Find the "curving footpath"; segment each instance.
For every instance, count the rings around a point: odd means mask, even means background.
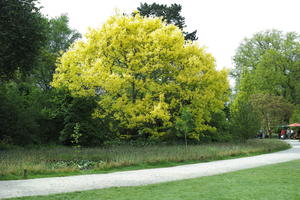
[[[292,145],[291,149],[273,153],[256,156],[211,162],[185,165],[173,167],[139,170],[120,172],[105,174],[84,175],[64,177],[46,178],[23,180],[0,181],[0,198],[6,198],[26,196],[44,195],[78,191],[124,186],[133,186],[151,184],[163,182],[194,178],[213,175],[267,165],[285,162],[300,159],[300,145],[299,141],[293,140],[285,140]]]

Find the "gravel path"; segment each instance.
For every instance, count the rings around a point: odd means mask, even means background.
[[[235,159],[216,161],[204,163],[185,165],[173,167],[141,170],[118,172],[106,174],[84,175],[64,177],[46,178],[23,180],[0,181],[0,199],[5,198],[27,196],[44,195],[78,191],[123,186],[133,186],[151,184],[163,182],[179,180],[199,177],[219,174],[234,171],[262,166],[272,164],[285,162],[300,159],[300,145],[299,141],[293,140],[286,140],[294,147],[284,151],[256,156]]]

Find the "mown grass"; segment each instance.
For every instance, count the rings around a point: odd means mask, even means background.
[[[67,200],[71,199],[82,200],[139,200],[193,200],[197,199],[206,200],[291,200],[296,200],[300,199],[299,185],[300,173],[300,160],[272,165],[251,169],[218,175],[180,181],[157,184],[145,186],[131,187],[118,187],[98,190],[94,190],[61,194],[55,195],[31,197],[16,198],[14,199],[27,200]]]
[[[24,149],[4,151],[0,151],[0,180],[32,178],[74,175],[79,174],[102,173],[114,171],[171,166],[183,164],[225,159],[229,158],[253,155],[281,150],[289,148],[289,145],[282,141],[270,139],[262,140],[250,140],[244,143],[226,143],[195,145],[191,145],[186,149],[184,145],[161,146],[145,146],[141,147],[135,146],[117,146],[106,148],[88,148],[76,149],[68,147],[59,147],[32,149]],[[24,169],[27,172],[24,174]]]

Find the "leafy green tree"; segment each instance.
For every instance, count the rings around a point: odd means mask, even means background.
[[[176,119],[175,126],[176,128],[180,134],[184,135],[184,138],[186,147],[187,149],[187,139],[190,133],[192,133],[195,127],[194,121],[193,120],[193,116],[189,108],[190,107],[184,107],[182,110],[180,117]]]
[[[5,80],[13,78],[17,69],[22,73],[28,74],[35,64],[39,54],[40,50],[44,45],[46,41],[46,32],[47,22],[45,18],[43,18],[37,6],[37,0],[2,0],[0,3],[0,46],[1,44],[0,53],[0,79]]]
[[[289,121],[289,123],[300,123],[300,109],[299,104],[293,111],[292,115]]]
[[[59,16],[51,19],[49,21],[48,44],[50,49],[52,53],[60,53],[61,51],[65,52],[71,45],[73,43],[78,39],[81,38],[81,34],[76,30],[69,27],[69,19],[67,15],[63,14]]]
[[[36,66],[33,73],[33,78],[38,85],[44,90],[48,90],[51,88],[50,85],[55,68],[57,58],[71,46],[71,44],[81,37],[81,35],[78,31],[74,30],[69,27],[69,20],[67,15],[62,15],[48,20],[47,43],[42,49],[40,53],[40,57]]]
[[[273,30],[258,33],[249,39],[245,39],[238,48],[235,57],[234,55],[235,68],[232,73],[232,74],[236,81],[236,88],[237,92],[242,91],[248,94],[248,95],[259,92],[268,93],[273,95],[282,96],[294,104],[300,104],[300,85],[298,80],[300,77],[300,41],[299,43],[300,36],[297,34],[292,32],[284,34],[279,31]]]
[[[221,111],[214,113],[213,113],[211,121],[209,123],[210,127],[211,126],[216,128],[206,132],[205,132],[202,138],[203,141],[212,142],[227,142],[232,140],[233,138],[232,133],[230,133],[230,117],[229,119],[226,113],[228,108],[226,104],[225,107],[222,111]]]
[[[136,9],[139,11],[140,15],[148,17],[162,17],[162,18],[165,22],[169,24],[173,24],[178,27],[182,30],[186,27],[185,22],[185,18],[180,14],[183,7],[179,4],[172,4],[168,6],[164,4],[159,4],[155,3],[149,4],[145,3],[141,3],[139,7]],[[185,38],[185,40],[193,40],[191,41],[197,40],[197,35],[196,37],[197,30],[194,31],[190,33],[186,32],[184,32]]]
[[[49,84],[52,78],[57,58],[80,36],[78,32],[69,28],[67,15],[65,15],[49,20],[38,15],[45,23],[44,29],[38,31],[44,34],[44,42],[36,51],[34,56],[39,56],[32,62],[28,63],[28,68],[33,70],[26,72],[26,77],[22,75],[20,67],[19,70],[11,71],[11,76],[7,75],[3,76],[6,80],[9,77],[14,79],[2,83],[0,90],[1,101],[0,106],[0,131],[1,135],[0,140],[19,145],[24,145],[40,143],[57,143],[61,132],[66,126],[64,123],[66,119],[71,113],[55,116],[49,109],[57,110],[57,106],[61,106],[51,101],[57,97],[62,97],[55,89],[51,89]],[[25,7],[30,5],[27,1],[19,1],[25,3]],[[15,41],[7,40],[9,46]],[[70,105],[70,102],[65,101],[63,105]],[[13,5],[14,1],[5,3]],[[16,61],[11,61],[16,63],[19,58],[15,57]],[[30,1],[33,7],[34,1]],[[38,9],[31,11],[38,12]],[[88,122],[83,128],[89,125]],[[15,6],[15,9],[21,9]],[[83,111],[81,109],[77,114]],[[20,48],[15,46],[16,49]],[[29,53],[28,55],[34,55]],[[60,100],[66,100],[63,98]]]
[[[36,121],[39,119],[41,107],[40,106],[41,97],[39,91],[35,88],[31,87],[29,83],[23,82],[18,84],[11,81],[1,85],[0,94],[1,103],[0,104],[0,141],[6,141],[11,144],[22,145],[40,143],[42,138],[39,132],[39,123]]]
[[[190,138],[199,139],[201,132],[213,128],[206,123],[211,120],[211,115],[223,108],[225,102],[228,98],[227,92],[228,88],[227,71],[217,71],[213,57],[195,44],[186,44],[180,29],[173,25],[166,25],[159,19],[144,18],[137,14],[133,17],[117,15],[112,17],[98,30],[90,30],[85,41],[79,41],[67,52],[61,58],[54,77],[53,86],[59,88],[66,88],[75,96],[99,96],[98,104],[100,108],[96,109],[93,115],[100,119],[110,119],[118,126],[110,126],[121,137],[130,137],[134,135],[140,135],[155,138],[159,138],[166,135],[175,134],[173,131],[177,120],[185,107],[189,106],[195,126],[189,135]]]
[[[260,131],[261,123],[260,117],[259,115],[255,110],[252,105],[250,101],[246,99],[239,99],[239,101],[235,101],[233,105],[231,107],[230,128],[231,134],[233,138],[233,139],[238,140],[242,140],[242,141],[250,138],[254,138],[258,133],[259,129]]]
[[[235,96],[233,105],[246,99],[251,102],[256,111],[260,116],[262,128],[271,135],[272,128],[282,123],[288,123],[291,112],[292,104],[299,105],[300,101],[300,86],[299,82],[300,74],[300,41],[299,43],[300,36],[298,33],[290,32],[285,34],[276,30],[271,30],[269,31],[259,32],[252,37],[243,41],[237,50],[234,57],[235,67],[231,74],[236,80]]]
[[[111,140],[110,136],[111,134],[106,130],[109,130],[107,121],[92,117],[92,113],[97,105],[96,97],[72,97],[68,92],[64,91],[58,90],[53,96],[47,108],[47,112],[51,119],[58,121],[61,126],[60,130],[57,131],[58,135],[57,139],[62,143],[66,145],[70,145],[74,143],[74,136],[77,137],[76,142],[77,145],[87,146],[91,146],[100,145],[107,141]],[[78,135],[79,131],[81,134],[79,138]]]
[[[291,117],[293,109],[294,108],[292,104],[288,102],[281,96],[276,96],[268,94],[255,94],[251,96],[251,101],[252,105],[262,120],[261,123],[264,130],[269,133],[270,137],[272,133],[272,130],[280,124],[288,123],[290,117]]]

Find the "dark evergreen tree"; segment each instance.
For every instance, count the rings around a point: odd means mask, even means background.
[[[181,14],[182,6],[179,4],[172,4],[168,6],[164,4],[159,4],[155,3],[149,4],[145,3],[141,3],[139,7],[137,9],[142,16],[151,17],[151,16],[162,17],[165,22],[169,24],[173,24],[178,27],[182,30],[186,27],[185,23],[185,19]],[[193,40],[191,41],[197,40],[197,35],[196,37],[197,30],[194,31],[190,33],[186,32],[183,32],[185,36],[185,40]]]

